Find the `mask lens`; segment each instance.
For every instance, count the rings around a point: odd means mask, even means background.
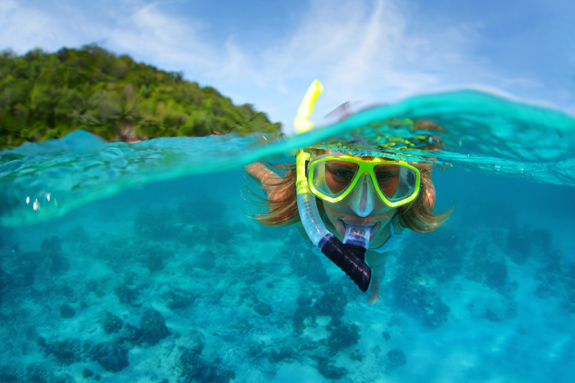
[[[322,193],[330,198],[334,198],[344,193],[351,184],[358,171],[359,165],[355,163],[351,162],[336,160],[328,160],[326,161],[320,161],[314,164],[313,174],[313,178],[312,182],[315,188]]]
[[[389,201],[394,202],[400,201],[410,196],[415,192],[417,177],[417,173],[412,169],[406,166],[387,164],[374,166],[374,173],[380,189]]]

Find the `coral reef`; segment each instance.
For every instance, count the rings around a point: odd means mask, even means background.
[[[145,312],[142,317],[140,323],[140,330],[142,333],[142,341],[147,343],[152,346],[156,344],[163,339],[169,336],[170,332],[166,326],[163,316],[157,311],[153,309],[150,309]]]
[[[72,318],[76,315],[76,311],[68,304],[64,304],[60,306],[60,314],[62,318]]]
[[[328,358],[318,357],[317,368],[319,373],[324,377],[331,380],[338,380],[344,378],[348,374],[348,370],[342,367],[338,367],[333,365]]]
[[[100,323],[102,327],[106,334],[109,334],[116,333],[122,329],[123,325],[123,321],[118,317],[112,314],[108,313],[107,312],[105,317],[101,319]]]
[[[385,359],[385,368],[386,372],[392,371],[406,364],[407,363],[407,359],[405,355],[402,351],[397,349],[393,349],[388,352]]]
[[[406,310],[422,321],[426,325],[432,327],[436,327],[447,320],[447,316],[450,311],[450,307],[445,304],[436,290],[433,285],[427,285],[427,280],[416,271],[412,270],[402,270],[395,279],[390,282],[391,288],[394,295],[394,302],[398,307]]]
[[[111,342],[103,342],[95,345],[91,351],[91,355],[92,359],[98,362],[103,369],[115,373],[120,371],[129,365],[128,356],[128,351],[118,346]]]

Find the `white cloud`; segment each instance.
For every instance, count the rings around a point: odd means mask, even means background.
[[[116,16],[115,24],[108,37],[108,45],[119,52],[128,52],[152,62],[156,65],[166,65],[170,67],[165,69],[177,70],[183,66],[199,69],[207,70],[213,62],[215,54],[214,49],[204,42],[200,41],[199,36],[203,23],[195,20],[186,20],[163,13],[158,5],[146,5],[132,13]]]
[[[395,1],[387,0],[346,2],[342,1],[313,0],[309,11],[286,40],[262,48],[258,54],[247,59],[243,57],[244,74],[243,81],[252,76],[251,83],[264,85],[268,92],[276,90],[278,96],[261,100],[260,108],[272,112],[273,118],[280,118],[285,124],[289,124],[306,87],[316,77],[324,83],[326,91],[317,103],[321,114],[347,100],[381,101],[386,98],[395,99],[416,93],[445,87],[449,78],[463,79],[466,73],[475,73],[476,80],[482,72],[478,66],[479,60],[471,60],[465,53],[471,50],[477,36],[476,29],[479,25],[454,25],[423,34],[413,25]],[[239,78],[226,78],[228,72],[220,72],[221,82],[231,84]],[[284,107],[282,111],[271,103]],[[254,72],[253,67],[260,69]]]
[[[344,101],[393,101],[410,95],[470,86],[474,84],[511,91],[515,89],[538,89],[544,85],[535,75],[526,74],[510,76],[494,71],[490,58],[476,54],[476,48],[481,40],[484,26],[481,22],[441,23],[415,18],[400,0],[310,0],[309,9],[301,15],[287,35],[273,39],[263,36],[257,41],[244,41],[241,34],[229,36],[223,45],[212,34],[218,27],[218,20],[199,20],[188,14],[176,14],[160,2],[151,3],[145,0],[105,1],[91,7],[74,1],[62,0],[46,3],[0,0],[0,41],[10,42],[10,47],[21,53],[36,46],[53,51],[63,46],[77,47],[95,41],[118,53],[125,53],[166,70],[183,70],[187,79],[215,87],[238,103],[250,102],[269,113],[272,119],[282,121],[288,130],[300,100],[310,82],[317,78],[323,82],[326,90],[318,102],[318,116],[324,114]]]

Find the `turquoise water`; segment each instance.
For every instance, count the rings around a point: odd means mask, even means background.
[[[106,143],[82,131],[44,144],[29,144],[0,152],[0,308],[2,348],[0,362],[0,381],[49,381],[166,382],[331,382],[458,382],[513,381],[530,382],[568,382],[575,350],[575,245],[573,241],[575,208],[575,119],[560,112],[516,103],[475,92],[458,92],[412,98],[399,104],[372,109],[296,138],[277,138],[261,135],[158,139],[135,144]],[[294,228],[264,228],[243,215],[248,208],[239,195],[247,184],[240,167],[255,160],[292,161],[294,150],[303,146],[332,147],[347,142],[355,153],[378,155],[372,144],[386,145],[386,156],[437,164],[434,174],[439,212],[456,205],[448,226],[428,234],[408,233],[400,249],[390,254],[380,300],[373,306],[334,264],[310,252],[309,245]],[[414,129],[409,120],[429,120],[442,129]]]

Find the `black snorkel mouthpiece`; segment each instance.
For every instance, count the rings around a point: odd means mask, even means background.
[[[366,292],[369,286],[371,278],[371,269],[365,262],[365,256],[366,248],[352,244],[345,244],[331,234],[325,241],[321,249],[322,253],[350,277],[351,280],[359,287],[362,292]]]

